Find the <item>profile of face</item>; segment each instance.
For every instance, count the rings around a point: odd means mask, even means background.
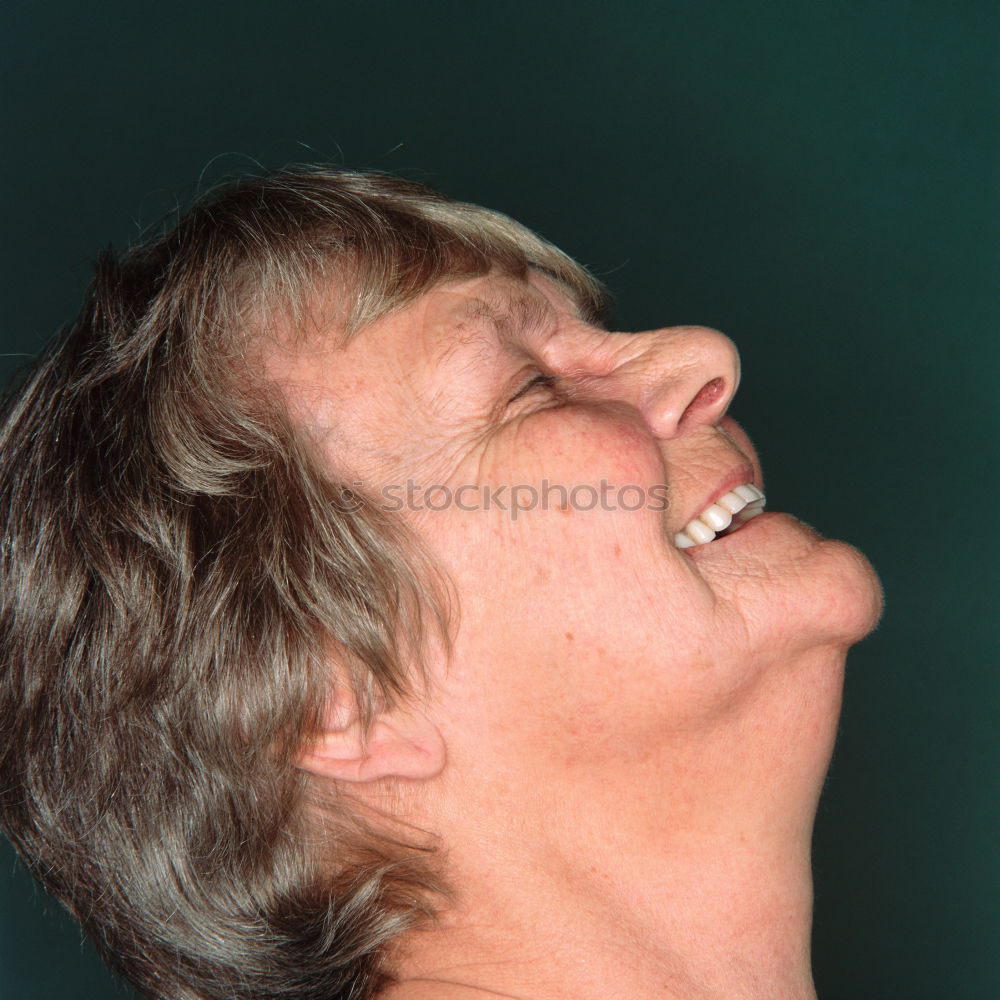
[[[708,788],[718,785],[720,810],[745,797],[749,824],[784,817],[806,839],[836,726],[845,649],[872,628],[881,605],[877,583],[867,562],[850,546],[826,540],[790,515],[740,508],[763,484],[757,454],[743,430],[726,413],[739,381],[738,355],[728,338],[707,328],[677,327],[638,333],[609,332],[584,321],[569,294],[537,272],[522,281],[494,272],[484,277],[446,282],[362,331],[345,347],[320,347],[272,360],[273,374],[303,403],[312,430],[337,472],[372,496],[394,504],[454,583],[459,604],[451,659],[435,668],[428,708],[448,750],[443,791],[429,794],[428,821],[446,831],[481,809],[497,826],[484,839],[535,829],[584,844],[609,835],[608,816],[621,843],[639,843],[692,804],[681,791]],[[719,504],[737,513],[727,530]]]
[[[512,220],[390,177],[321,170],[241,181],[202,200],[166,235],[99,261],[92,293],[63,345],[42,362],[5,414],[2,507],[10,537],[3,655],[14,683],[1,687],[0,709],[10,722],[0,823],[37,872],[146,992],[228,996],[250,968],[261,971],[260,995],[381,990],[400,1000],[482,995],[557,998],[777,996],[808,1000],[811,827],[837,724],[845,651],[874,625],[881,605],[877,579],[860,553],[764,506],[762,470],[751,441],[727,413],[740,379],[736,347],[720,332],[695,326],[615,333],[596,322],[602,291],[577,265]],[[335,491],[345,483],[387,516],[339,507]]]

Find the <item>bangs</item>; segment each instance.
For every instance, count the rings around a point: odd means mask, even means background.
[[[453,201],[417,183],[390,176],[319,170],[242,180],[210,194],[195,206],[166,238],[175,264],[189,271],[188,288],[211,275],[211,285],[188,299],[206,302],[215,327],[230,333],[270,327],[277,318],[295,341],[316,331],[335,329],[348,340],[362,327],[404,306],[445,280],[480,277],[494,270],[519,279],[536,269],[564,287],[586,320],[602,322],[608,308],[608,296],[602,284],[566,254],[508,216],[475,205]]]

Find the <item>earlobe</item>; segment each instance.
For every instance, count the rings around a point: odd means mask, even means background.
[[[445,745],[440,732],[434,723],[415,708],[402,706],[377,716],[366,735],[359,720],[355,717],[343,728],[329,729],[307,745],[299,756],[298,766],[319,776],[335,780],[353,782],[370,782],[388,778],[403,778],[413,780],[426,780],[440,773],[446,761]]]

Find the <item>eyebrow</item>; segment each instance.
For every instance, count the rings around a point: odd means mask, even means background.
[[[555,312],[549,301],[542,296],[513,293],[505,293],[492,300],[476,298],[468,307],[463,318],[486,321],[499,338],[515,339],[517,335],[529,331],[541,329],[551,323]]]

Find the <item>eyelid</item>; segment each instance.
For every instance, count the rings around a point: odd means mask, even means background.
[[[533,376],[519,388],[517,392],[512,396],[508,403],[513,403],[534,389],[540,387],[547,387],[553,385],[557,381],[555,376],[539,372]]]

